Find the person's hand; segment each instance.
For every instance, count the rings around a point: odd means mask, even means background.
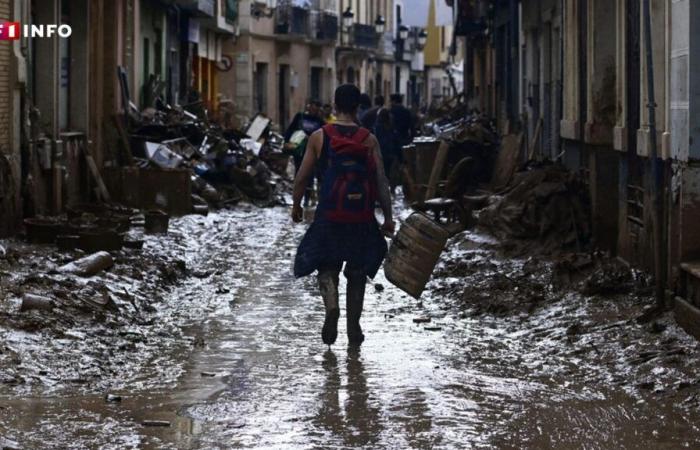
[[[298,204],[294,204],[292,208],[291,217],[294,223],[301,223],[303,219],[303,208]]]
[[[393,237],[393,236],[395,232],[395,222],[392,220],[385,220],[384,224],[382,225],[381,230],[385,236],[389,237]]]

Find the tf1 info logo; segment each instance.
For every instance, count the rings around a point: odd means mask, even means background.
[[[0,23],[0,40],[17,40],[22,37],[39,38],[50,38],[56,35],[62,38],[67,38],[71,36],[72,30],[70,26],[65,24],[59,25],[55,24],[41,25],[23,25],[19,22],[6,22],[4,23]]]

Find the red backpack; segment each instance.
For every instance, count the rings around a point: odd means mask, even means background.
[[[363,223],[375,221],[374,211],[377,195],[377,185],[376,180],[377,168],[372,149],[363,143],[370,134],[369,130],[360,127],[350,136],[342,134],[336,126],[330,124],[323,127],[324,133],[324,154],[327,158],[328,164],[322,179],[318,209],[326,220],[339,223]]]

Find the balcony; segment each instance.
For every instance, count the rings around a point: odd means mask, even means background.
[[[300,36],[306,37],[309,33],[309,12],[307,8],[293,5],[285,5],[283,6],[278,6],[276,13],[277,14],[275,30],[276,34],[282,34]]]
[[[213,18],[216,14],[216,0],[176,0],[176,3],[184,10],[196,17],[205,18]]]
[[[378,45],[378,38],[374,25],[358,24],[354,24],[349,31],[352,46],[367,49],[377,49]]]
[[[337,40],[339,29],[339,23],[337,15],[326,12],[312,11],[311,14],[311,28],[310,37],[314,40],[333,42]]]

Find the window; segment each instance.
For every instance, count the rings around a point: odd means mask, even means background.
[[[262,113],[267,115],[267,94],[268,72],[268,63],[256,63],[256,70],[254,80],[254,104],[257,112]]]

